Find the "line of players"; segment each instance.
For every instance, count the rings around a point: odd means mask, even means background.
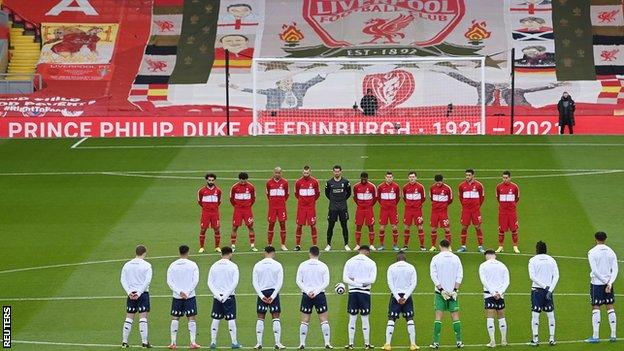
[[[432,258],[429,269],[434,288],[435,320],[433,326],[433,340],[430,347],[436,349],[440,347],[443,314],[450,311],[457,348],[464,348],[459,310],[459,291],[464,277],[461,259],[450,250],[450,243],[445,239],[439,243],[441,252]],[[370,249],[367,245],[361,245],[357,254],[345,262],[341,283],[336,284],[335,291],[341,295],[348,288],[348,343],[345,348],[354,349],[357,316],[360,315],[365,349],[372,349],[370,338],[371,289],[377,278],[377,264],[369,257]],[[301,316],[299,349],[304,350],[312,311],[316,310],[320,323],[325,349],[331,349],[327,299],[324,292],[330,283],[329,267],[319,259],[320,251],[316,245],[309,248],[309,259],[299,265],[296,275],[296,283],[302,293],[300,307]],[[585,341],[592,343],[599,343],[600,307],[606,306],[611,333],[609,341],[616,342],[616,321],[613,286],[618,274],[617,254],[605,244],[607,234],[599,231],[595,235],[596,245],[588,253],[590,268],[593,335]],[[280,320],[281,307],[280,296],[284,278],[283,267],[275,258],[276,252],[272,246],[266,246],[264,259],[255,264],[252,273],[252,284],[257,295],[256,349],[262,349],[266,315],[271,314],[275,349],[286,349],[281,342],[282,328]],[[230,247],[222,247],[221,258],[210,267],[207,284],[213,296],[210,349],[217,349],[217,334],[221,319],[227,320],[232,349],[242,348],[237,338],[236,316],[236,291],[239,281],[239,267],[232,261],[233,251]],[[172,263],[167,270],[167,282],[173,294],[171,309],[171,349],[177,349],[177,335],[180,317],[187,316],[191,350],[201,348],[196,342],[196,316],[198,312],[196,300],[196,289],[199,282],[199,267],[189,259],[189,246],[179,246],[180,258]],[[410,350],[417,350],[412,294],[417,285],[417,275],[415,267],[407,262],[405,252],[399,251],[396,255],[396,262],[387,268],[387,283],[390,293],[384,350],[390,351],[396,321],[402,316],[406,319]],[[536,245],[536,255],[529,260],[528,269],[531,282],[532,317],[531,324],[532,338],[528,345],[539,346],[538,336],[540,312],[546,312],[549,325],[549,345],[555,345],[555,323],[553,293],[560,277],[556,261],[548,255],[546,243],[539,241]],[[135,315],[140,314],[139,327],[143,347],[149,348],[147,316],[150,310],[149,287],[152,276],[151,266],[145,259],[147,249],[141,245],[136,248],[136,258],[124,264],[121,275],[121,283],[127,295],[127,313],[123,328],[122,347],[129,347],[128,340]],[[505,293],[510,283],[509,271],[505,265],[497,259],[495,251],[487,249],[484,262],[479,266],[479,275],[483,288],[486,328],[491,341],[485,346],[495,347],[495,319],[497,319],[501,337],[501,345],[507,345],[507,325],[505,317]]]
[[[325,251],[330,251],[334,225],[339,220],[341,224],[345,250],[350,251],[347,221],[349,217],[347,202],[353,191],[353,199],[357,206],[355,218],[355,251],[360,246],[363,226],[367,226],[369,247],[373,250],[385,250],[385,231],[387,224],[391,226],[393,247],[394,251],[399,251],[398,205],[402,198],[405,204],[403,216],[404,231],[403,250],[408,250],[411,225],[417,226],[420,251],[426,251],[422,207],[427,198],[424,186],[419,182],[415,171],[408,172],[408,181],[402,188],[396,183],[392,172],[386,172],[385,181],[376,186],[368,180],[368,173],[362,172],[358,183],[351,188],[350,182],[342,176],[342,167],[336,164],[333,168],[333,177],[326,182],[325,194],[329,201],[327,240]],[[475,179],[475,171],[469,168],[465,173],[465,180],[458,185],[458,194],[461,205],[461,245],[457,252],[465,252],[469,225],[473,225],[476,231],[479,252],[484,252],[480,210],[485,198],[483,185]],[[311,175],[311,167],[305,166],[294,187],[294,195],[297,201],[295,248],[299,252],[303,226],[310,225],[312,244],[317,246],[316,203],[320,196],[319,181]],[[256,200],[256,190],[247,173],[241,172],[238,177],[239,181],[230,188],[229,200],[234,209],[232,225],[231,248],[236,249],[238,230],[243,223],[247,228],[252,252],[257,250],[255,243],[254,218],[252,208]],[[268,201],[268,220],[267,243],[272,246],[276,222],[278,223],[282,250],[286,250],[286,225],[287,215],[286,204],[290,194],[288,181],[282,176],[282,169],[276,166],[273,176],[266,182],[265,190]],[[511,181],[511,173],[505,170],[502,174],[502,182],[496,186],[496,198],[499,204],[499,246],[496,252],[502,252],[506,232],[511,231],[514,252],[518,253],[518,223],[516,207],[520,198],[519,187]],[[199,252],[204,253],[206,232],[210,228],[214,229],[215,251],[219,252],[221,239],[219,209],[222,194],[221,190],[215,183],[217,176],[211,172],[205,176],[206,184],[198,190],[197,202],[202,209]],[[453,203],[453,190],[445,183],[442,174],[434,176],[435,183],[429,188],[429,198],[432,203],[430,222],[432,247],[428,251],[437,251],[438,228],[443,229],[446,240],[451,241],[450,222],[447,207]],[[379,227],[379,246],[375,248],[375,222],[374,207],[377,202],[380,206]]]

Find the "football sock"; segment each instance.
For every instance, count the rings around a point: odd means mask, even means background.
[[[461,245],[464,246],[466,245],[467,239],[467,229],[463,229],[462,227],[461,232]]]
[[[395,323],[393,320],[389,320],[387,323],[386,332],[386,339],[385,344],[391,345],[392,337],[394,330]]]
[[[325,322],[321,322],[321,330],[322,332],[325,345],[329,345],[330,343],[330,326],[328,321],[323,321]]]
[[[594,339],[599,337],[599,333],[600,321],[601,317],[600,310],[596,309],[595,308],[592,312],[592,319],[593,335]]]
[[[264,330],[264,320],[260,319],[258,319],[256,323],[256,330],[257,344],[262,345],[263,334]]]
[[[122,341],[123,343],[127,343],[128,342],[128,338],[132,328],[133,321],[134,320],[130,318],[126,318],[123,325],[122,334]]]
[[[425,243],[424,238],[424,230],[422,229],[418,229],[418,234],[419,242],[420,246],[424,247]]]
[[[384,246],[385,240],[385,229],[381,228],[380,227],[379,235],[380,245],[383,246]]]
[[[215,230],[214,234],[215,236],[215,247],[220,247],[220,243],[221,239],[220,231],[219,230]]]
[[[440,343],[440,339],[442,326],[442,322],[436,320],[435,322],[434,320],[433,338],[433,342],[438,344]]]
[[[334,227],[336,222],[334,221],[328,221],[327,234],[327,244],[330,245],[332,240]]]
[[[548,317],[549,329],[550,340],[554,340],[555,336],[555,331],[556,327],[555,318],[554,312],[551,311],[546,313],[547,317]]]
[[[316,226],[311,226],[311,233],[312,239],[312,243],[315,247],[317,244],[317,239],[318,235],[317,228]]]
[[[514,246],[517,246],[518,244],[518,233],[516,232],[512,232],[512,241]]]
[[[197,328],[195,320],[189,320],[188,325],[190,340],[191,344],[194,344],[196,341]]]
[[[217,337],[220,321],[219,319],[213,319],[211,325],[211,344],[216,344],[217,342]]]
[[[204,229],[203,228],[200,232],[199,239],[200,247],[204,247],[205,243],[205,236],[206,230]]]
[[[140,318],[139,323],[139,328],[141,339],[144,344],[148,343],[148,323],[147,318]]]
[[[451,243],[451,233],[449,229],[445,229],[445,239]]]
[[[375,233],[374,228],[373,226],[368,226],[369,246],[374,244],[375,237]]]
[[[357,230],[356,228],[355,233],[355,239],[356,245],[360,245],[361,243],[361,230]]]
[[[232,343],[233,344],[238,344],[237,335],[237,329],[235,320],[229,320],[228,323],[228,328],[229,330]]]
[[[540,316],[539,312],[532,312],[531,325],[532,334],[533,336],[532,341],[536,342],[540,339],[538,339],[539,333],[539,320]]]
[[[171,344],[176,344],[179,321],[177,320],[171,320],[170,332],[171,334]]]
[[[300,345],[305,345],[306,338],[308,330],[308,324],[302,322],[300,325]]]
[[[370,316],[366,315],[365,316],[361,316],[362,327],[364,342],[365,346],[366,345],[370,344],[370,326],[369,317]]]
[[[483,246],[483,234],[482,229],[478,228],[480,229],[476,229],[477,241],[479,246]]]
[[[506,342],[507,330],[506,319],[504,318],[499,318],[498,321],[499,328],[501,335],[501,340],[504,342]]]
[[[356,326],[356,321],[357,315],[349,315],[348,334],[348,340],[349,340],[348,344],[352,344],[354,343],[354,339]]]
[[[437,231],[438,230],[431,232],[431,236],[432,246],[436,246],[437,242],[437,236],[438,238]]]
[[[253,230],[249,229],[248,229],[249,231],[248,236],[249,234],[249,241],[250,245],[255,245],[255,232]]]
[[[295,238],[296,241],[296,245],[300,246],[299,245],[301,244],[302,230],[302,226],[298,225],[296,228],[296,234],[295,232],[296,237]]]
[[[284,222],[280,222],[280,236],[281,244],[284,245],[286,244],[286,223]]]
[[[461,328],[461,321],[459,320],[455,320],[457,321],[453,321],[453,328],[456,340],[458,342],[462,341]]]
[[[267,241],[269,245],[272,245],[274,234],[274,232],[275,222],[269,222],[268,226],[267,235]]]
[[[494,341],[495,339],[495,327],[494,318],[486,318],[486,325],[488,334],[490,338],[490,341]]]
[[[275,342],[275,344],[280,344],[281,342],[281,323],[280,319],[276,318],[275,320],[274,318],[272,322],[273,326],[273,330]]]
[[[392,231],[393,243],[395,246],[399,243],[398,242],[399,233],[398,235],[398,229],[393,229]]]
[[[406,229],[405,228],[403,237],[404,241],[404,246],[408,246],[410,237],[411,234],[409,229]]]
[[[616,337],[616,329],[617,323],[616,314],[614,309],[610,309],[612,310],[608,310],[607,313],[609,323],[611,331],[611,337],[614,338]]]
[[[498,237],[499,246],[504,246],[505,233],[503,232],[499,232]]]
[[[407,320],[407,331],[409,336],[410,344],[411,345],[412,345],[416,343],[416,334],[415,325],[413,320],[409,320],[408,322]]]
[[[348,224],[346,220],[344,221],[340,221],[344,243],[344,245],[348,245]]]
[[[231,243],[232,245],[236,245],[237,239],[237,234],[236,232],[232,232],[231,237]]]

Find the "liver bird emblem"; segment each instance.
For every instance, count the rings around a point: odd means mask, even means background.
[[[403,39],[406,35],[401,31],[405,28],[414,20],[414,16],[411,14],[407,15],[401,13],[399,16],[393,19],[385,19],[377,18],[371,19],[365,22],[366,26],[362,30],[363,33],[373,36],[373,39],[362,44],[376,44],[379,39],[385,38],[384,44],[397,44],[399,43],[393,39],[396,37]]]

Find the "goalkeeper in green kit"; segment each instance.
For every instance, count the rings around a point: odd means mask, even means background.
[[[442,319],[445,311],[450,312],[453,323],[453,328],[455,335],[457,348],[464,348],[461,333],[461,323],[459,317],[459,313],[458,290],[461,284],[463,277],[463,268],[459,257],[451,252],[449,241],[443,239],[440,243],[440,253],[434,256],[431,261],[430,268],[430,275],[435,287],[434,302],[435,312],[435,316],[433,336],[433,341],[430,347],[436,349],[440,348],[440,340],[442,325]]]

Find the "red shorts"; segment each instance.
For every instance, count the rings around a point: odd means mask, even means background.
[[[436,227],[449,228],[450,225],[449,220],[448,213],[447,211],[441,212],[432,211],[431,215],[430,222],[431,227]]]
[[[359,226],[360,225],[374,225],[375,222],[374,217],[374,212],[372,207],[360,208],[362,207],[357,207],[356,211],[355,220],[355,224]]]
[[[462,208],[461,213],[461,221],[460,221],[463,226],[467,226],[471,224],[474,225],[480,225],[482,222],[482,220],[479,208],[470,209],[466,209]]]
[[[519,224],[518,226],[517,214],[515,213],[499,213],[499,232],[503,232],[510,231],[514,232],[518,230]]]
[[[415,209],[405,208],[404,216],[403,221],[404,225],[409,226],[413,224],[416,225],[421,225],[424,223],[424,219],[422,213],[422,209]]]
[[[301,226],[306,225],[314,226],[316,223],[316,208],[314,207],[298,207],[297,209],[297,213],[296,224]]]
[[[233,226],[238,227],[243,223],[243,221],[246,226],[251,226],[253,223],[253,214],[251,208],[252,207],[240,208],[235,207],[234,209],[233,216]]]
[[[383,206],[380,210],[379,224],[384,226],[388,224],[389,223],[392,225],[397,225],[398,223],[398,214],[397,209],[396,207],[392,208],[383,208]]]
[[[268,222],[270,223],[274,223],[277,221],[281,222],[287,220],[287,215],[286,208],[273,208],[269,207],[268,214]]]
[[[219,212],[212,212],[202,211],[200,226],[201,226],[201,229],[205,229],[212,228],[214,229],[219,227],[220,223],[219,219],[220,217]]]

